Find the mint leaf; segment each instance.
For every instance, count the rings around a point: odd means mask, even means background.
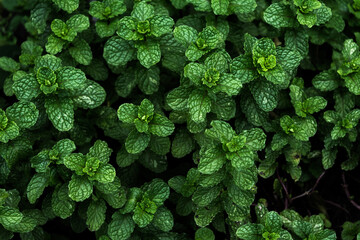
[[[210,112],[211,108],[211,100],[207,95],[206,93],[202,91],[194,90],[190,95],[188,101],[189,112],[192,120],[197,123],[201,123],[201,122],[205,121],[206,115],[206,114]]]
[[[130,132],[126,140],[125,145],[127,152],[134,154],[139,153],[146,149],[150,141],[150,135],[142,133],[137,132],[139,131],[134,130]]]
[[[70,1],[64,0],[52,0],[58,7],[69,13],[71,13],[76,10],[79,6],[79,0],[68,0]]]
[[[84,176],[80,176],[73,174],[70,181],[68,185],[69,193],[68,193],[70,198],[75,201],[80,202],[85,200],[90,197],[93,191],[93,187],[90,181]]]
[[[96,231],[102,226],[105,221],[106,214],[105,216],[106,210],[107,208],[104,200],[100,200],[96,201],[91,201],[86,213],[87,213],[87,218],[86,223],[89,227],[89,230],[92,231]]]
[[[103,55],[104,59],[106,60],[108,64],[116,66],[122,66],[124,65],[135,57],[135,48],[128,43],[127,41],[115,36],[111,38],[105,43]]]
[[[74,119],[74,111],[72,102],[68,99],[47,98],[45,102],[45,104],[46,112],[48,116],[50,121],[53,123],[54,127],[60,131],[68,131],[73,127]]]

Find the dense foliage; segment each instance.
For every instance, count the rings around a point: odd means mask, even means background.
[[[248,240],[305,239],[309,240],[360,239],[359,142],[360,96],[360,0],[166,0],[0,0],[0,147],[0,239],[40,240],[45,239],[84,239],[117,240],[135,239],[182,240],[244,239]]]

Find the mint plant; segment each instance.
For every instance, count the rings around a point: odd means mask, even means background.
[[[96,0],[0,0],[0,194],[0,240],[92,239],[104,240],[151,239],[207,240],[222,239],[233,240],[242,239],[257,240],[304,239],[309,240],[360,239],[360,200],[359,187],[360,55],[360,0],[326,1],[316,0]]]

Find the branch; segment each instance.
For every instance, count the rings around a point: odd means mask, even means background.
[[[351,197],[348,187],[347,182],[346,184],[345,174],[346,173],[342,172],[342,179],[343,183],[342,186],[345,193],[348,199],[353,206],[359,210],[360,210],[360,205],[357,204]]]
[[[290,197],[289,196],[288,191],[285,185],[281,179],[279,174],[278,167],[276,170],[277,173],[277,177],[285,193],[286,197],[284,201],[284,209],[287,209],[288,207],[288,202],[290,201]]]
[[[313,193],[320,181],[323,177],[325,174],[325,170],[317,179],[313,187],[301,194],[290,199],[290,203],[294,200],[305,196],[310,195]]]

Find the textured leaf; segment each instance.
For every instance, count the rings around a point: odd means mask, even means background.
[[[174,124],[168,119],[165,117],[159,114],[155,114],[153,117],[153,118],[149,124],[149,132],[155,135],[163,137],[171,135],[175,128]]]
[[[226,157],[224,153],[221,149],[217,148],[211,148],[206,151],[202,154],[201,155],[200,160],[198,166],[198,170],[203,174],[211,174],[217,171],[224,165],[226,161]]]
[[[212,0],[211,2],[211,6],[213,10],[216,15],[227,15],[228,9],[230,3],[229,0]]]
[[[251,56],[247,56],[241,55],[233,59],[231,66],[232,72],[234,73],[236,77],[240,79],[240,81],[242,84],[250,82],[255,79],[259,76],[257,71],[253,64]]]
[[[258,81],[253,81],[250,85],[249,83],[250,90],[254,98],[260,109],[267,112],[271,111],[275,109],[278,103],[278,97],[279,93],[277,87],[272,83],[268,81],[260,80],[256,80]]]
[[[88,156],[96,158],[100,160],[100,162],[104,163],[104,164],[109,162],[112,151],[112,149],[108,147],[108,145],[105,141],[99,140],[97,140],[94,144],[89,150],[89,153],[86,155]]]
[[[69,197],[73,200],[79,202],[83,201],[90,197],[93,191],[93,187],[91,182],[84,176],[80,176],[73,174],[71,179],[68,185],[69,193]]]
[[[30,181],[27,187],[27,197],[30,203],[33,204],[35,203],[37,199],[41,196],[44,190],[48,183],[48,178],[46,174],[47,173],[38,173],[34,175]]]
[[[135,130],[134,130],[130,132],[126,140],[125,145],[127,152],[134,154],[139,153],[146,149],[150,141],[150,135],[142,133],[140,133]]]
[[[154,16],[154,8],[152,5],[148,4],[145,2],[141,2],[135,5],[133,10],[131,14],[131,16],[135,17],[136,18],[140,21],[144,21]]]
[[[79,0],[52,0],[58,7],[69,13],[71,13],[76,10],[79,6]]]
[[[154,218],[152,222],[156,228],[160,229],[161,231],[168,232],[173,228],[174,222],[173,216],[171,212],[167,209],[164,207],[160,207],[156,212],[154,216]]]
[[[73,127],[74,121],[74,111],[72,102],[70,100],[66,99],[47,98],[45,102],[45,104],[46,112],[48,116],[50,121],[53,123],[54,127],[60,131],[68,131]]]
[[[121,215],[120,213],[116,212],[115,212],[112,217],[112,221],[109,223],[107,232],[109,236],[112,240],[118,240],[129,239],[131,235],[135,228],[135,224],[130,215]]]
[[[197,230],[195,234],[195,240],[215,240],[215,236],[213,232],[208,228],[201,228]]]
[[[72,57],[79,63],[84,65],[88,65],[91,63],[93,56],[92,57],[92,52],[90,46],[85,40],[81,39],[81,40],[76,41],[73,43],[73,47],[69,48],[69,52]]]
[[[120,66],[124,65],[135,57],[135,48],[132,47],[127,41],[115,36],[111,38],[105,43],[103,55],[104,59],[106,60],[108,64],[116,66]]]
[[[17,80],[13,83],[12,89],[14,93],[19,100],[23,100],[27,101],[31,100],[36,97],[41,93],[40,86],[36,79],[34,75],[30,74],[28,74]]]
[[[76,172],[76,174],[81,175],[83,175],[83,169],[85,166],[86,161],[86,157],[83,154],[79,153],[74,153],[72,154],[64,157],[64,165],[69,169]]]
[[[206,114],[210,112],[211,108],[211,101],[206,92],[198,91],[199,90],[194,90],[190,95],[188,101],[189,112],[192,120],[197,123],[205,122]]]
[[[159,62],[161,57],[160,45],[156,42],[151,41],[149,40],[144,43],[137,45],[137,57],[140,62],[144,67],[149,68]]]
[[[282,3],[273,3],[265,10],[264,15],[264,20],[269,24],[275,27],[275,28],[288,27],[294,27],[296,26],[296,22],[295,17],[293,13],[289,7]]]
[[[29,128],[35,125],[39,115],[39,112],[36,107],[32,102],[25,102],[21,101],[16,103],[6,109],[6,114],[9,119],[15,121],[16,125],[20,128]]]
[[[96,231],[102,226],[105,221],[106,214],[105,216],[106,210],[107,208],[105,203],[104,200],[99,200],[97,201],[91,201],[91,202],[87,210],[87,216],[86,223],[89,227],[89,230],[92,231]]]
[[[95,177],[96,180],[102,183],[106,183],[113,182],[116,175],[116,171],[114,167],[109,164],[105,164],[107,165],[103,165],[98,168],[94,177]]]
[[[182,44],[186,46],[190,44],[196,40],[198,34],[197,30],[187,25],[182,25],[175,27],[175,28],[173,32],[175,39]]]
[[[0,57],[0,69],[10,72],[14,72],[20,69],[20,64],[18,63],[14,60],[12,58],[6,57],[2,56],[4,57]]]
[[[155,15],[150,21],[151,26],[152,28],[150,33],[156,37],[159,37],[163,35],[172,31],[172,27],[174,24],[174,22],[172,18],[164,15]]]

